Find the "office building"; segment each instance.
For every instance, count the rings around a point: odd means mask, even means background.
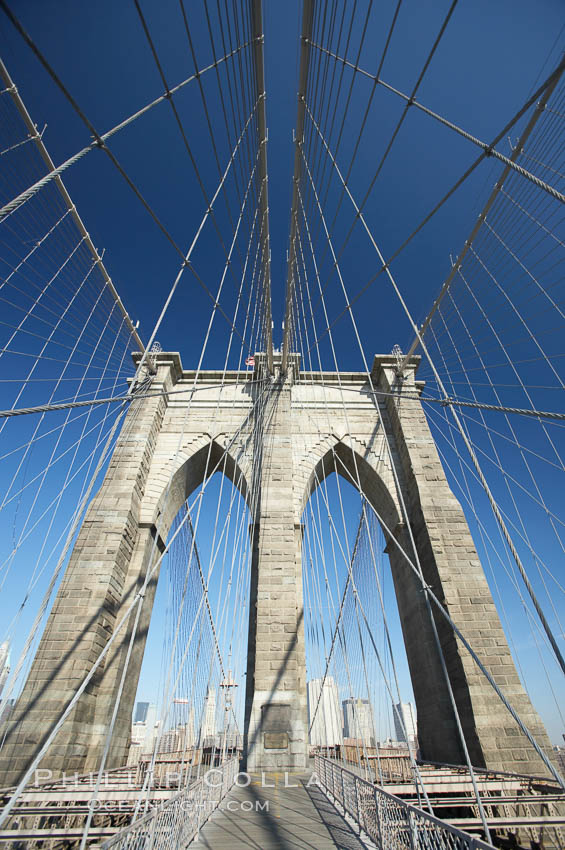
[[[374,746],[375,742],[374,737],[374,728],[372,707],[369,700],[352,697],[343,701],[344,733],[344,738],[356,741],[366,746]]]
[[[307,685],[308,714],[310,733],[309,739],[311,745],[323,747],[334,747],[343,743],[342,724],[342,717],[340,708],[338,687],[333,677],[327,676],[324,681],[322,678],[310,680]]]

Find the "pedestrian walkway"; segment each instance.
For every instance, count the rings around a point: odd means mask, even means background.
[[[346,850],[375,850],[374,845],[363,841],[316,784],[312,782],[309,774],[267,774],[263,784],[260,775],[252,774],[251,784],[246,787],[235,787],[201,831],[196,843],[210,850],[276,850],[328,850],[335,848]]]

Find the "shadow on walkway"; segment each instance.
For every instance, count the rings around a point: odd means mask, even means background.
[[[372,850],[373,844],[364,842],[326,796],[319,786],[313,785],[304,788],[333,840],[336,847],[345,850]]]
[[[202,830],[196,843],[208,850],[307,850],[371,850],[371,846],[364,843],[316,785],[307,786],[309,775],[289,774],[285,784],[285,774],[266,774],[264,786],[259,775],[252,774],[252,783],[245,788],[237,787],[227,797]]]

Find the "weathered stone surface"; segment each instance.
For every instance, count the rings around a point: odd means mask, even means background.
[[[292,375],[275,383],[265,410],[265,427],[262,435],[263,449],[256,472],[260,481],[260,495],[254,531],[247,672],[244,745],[247,770],[288,770],[306,768],[308,745],[301,559],[302,525],[295,521],[294,498],[293,425],[291,406]],[[272,747],[274,733],[287,736],[288,745],[280,748]],[[279,719],[274,728],[272,718],[276,715]]]
[[[417,707],[420,742],[425,759],[458,763],[463,759],[422,589],[399,547],[409,554],[539,742],[549,748],[546,733],[520,682],[461,507],[448,486],[421,404],[415,396],[415,358],[400,389],[394,384],[394,357],[376,356],[370,380],[365,374],[298,373],[296,358],[287,379],[273,383],[268,398],[261,454],[251,438],[259,384],[243,385],[249,373],[184,372],[178,355],[161,353],[154,386],[196,388],[187,411],[186,395],[145,399],[131,407],[103,483],[87,512],[22,695],[7,727],[5,744],[0,754],[0,786],[17,782],[105,646],[163,545],[172,521],[186,497],[216,469],[221,469],[249,500],[251,480],[261,481],[260,497],[252,525],[253,554],[246,705],[246,753],[250,769],[300,769],[307,755],[306,692],[302,617],[301,516],[309,494],[334,470],[362,489],[379,517],[386,536]],[[535,773],[546,770],[444,619],[436,616],[437,628],[471,758],[476,766]],[[125,628],[96,672],[41,765],[56,772],[93,770],[99,763],[131,633]],[[155,574],[145,594],[139,629],[119,709],[107,767],[121,764],[127,755],[132,710],[157,579]],[[263,749],[262,707],[278,702],[290,706],[288,728],[289,745],[285,751]],[[411,521],[407,528],[403,502]]]

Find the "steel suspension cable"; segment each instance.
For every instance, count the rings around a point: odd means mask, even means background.
[[[55,182],[63,200],[103,277],[106,282],[113,297],[121,311],[139,348],[143,351],[144,347],[135,327],[120,298],[108,273],[100,255],[94,245],[58,173],[55,177]],[[8,88],[16,106],[37,148],[49,171],[54,171],[54,164],[43,142],[42,136],[38,134],[34,124],[4,64],[0,58],[0,77]],[[4,212],[0,209],[0,221],[3,216]]]
[[[322,332],[318,339],[323,338],[330,328],[334,326],[372,285],[382,272],[388,270],[394,261],[414,238],[466,180],[486,157],[486,153],[483,152],[443,196],[395,251],[381,266],[373,276],[349,300],[345,307]],[[549,86],[557,82],[565,68],[565,58],[560,64],[497,135],[491,142],[489,147],[493,147],[500,141],[528,110],[543,94]],[[357,215],[337,255],[337,260],[339,260],[348,242],[357,220]],[[406,313],[406,306],[401,302]],[[326,288],[330,281],[326,281]],[[362,211],[361,204],[358,209]],[[335,272],[335,264],[333,268]]]
[[[556,772],[545,754],[541,749],[531,734],[526,728],[523,723],[514,710],[510,705],[494,681],[494,680],[489,673],[487,677],[489,681],[493,686],[513,716],[519,724],[521,729],[528,738],[546,765],[557,779],[560,775]],[[410,529],[409,520],[407,520],[409,532],[416,557],[418,566],[416,568],[407,556],[406,557],[413,571],[420,577],[425,593],[429,592],[434,602],[437,602],[430,590],[428,592],[422,575],[421,577],[421,568],[418,561],[417,553]],[[330,249],[334,257],[335,264],[342,286],[346,300],[349,303],[346,290],[345,290],[339,269],[338,260],[335,256],[331,242],[331,237],[328,232],[326,227],[321,208],[318,209],[323,222]],[[517,553],[510,539],[500,512],[499,511],[497,517],[506,532],[506,536],[508,536],[514,556],[517,557]],[[478,664],[482,672],[487,673],[486,669],[482,663],[478,659],[477,655],[472,650],[472,655],[474,659]],[[360,340],[359,340],[350,306],[349,305],[348,310],[352,319],[358,342],[362,354],[364,359],[363,349],[360,344]],[[436,372],[433,362],[430,360],[430,364],[434,370],[434,374],[436,374],[436,380],[439,381],[439,377]],[[447,618],[451,619],[446,611],[442,607],[442,612]],[[464,639],[464,644],[470,651],[470,644]],[[459,629],[455,626],[456,635],[461,636]],[[394,462],[392,462],[393,474],[396,475],[395,471]],[[482,481],[486,486],[486,481],[482,475]],[[372,382],[369,375],[369,381],[372,387]],[[563,780],[559,779],[560,783],[563,784]],[[442,384],[441,386],[443,392],[445,392]],[[454,416],[457,416],[454,410],[453,412]],[[315,188],[313,185],[313,190],[315,194]],[[366,366],[367,375],[369,374]],[[471,450],[472,453],[472,447],[468,446]],[[402,500],[401,491],[399,491]],[[394,542],[398,545],[397,541]],[[480,472],[480,466],[478,470]],[[399,486],[397,481],[397,487]],[[494,505],[497,507],[495,502]],[[431,615],[431,608],[430,613]]]

